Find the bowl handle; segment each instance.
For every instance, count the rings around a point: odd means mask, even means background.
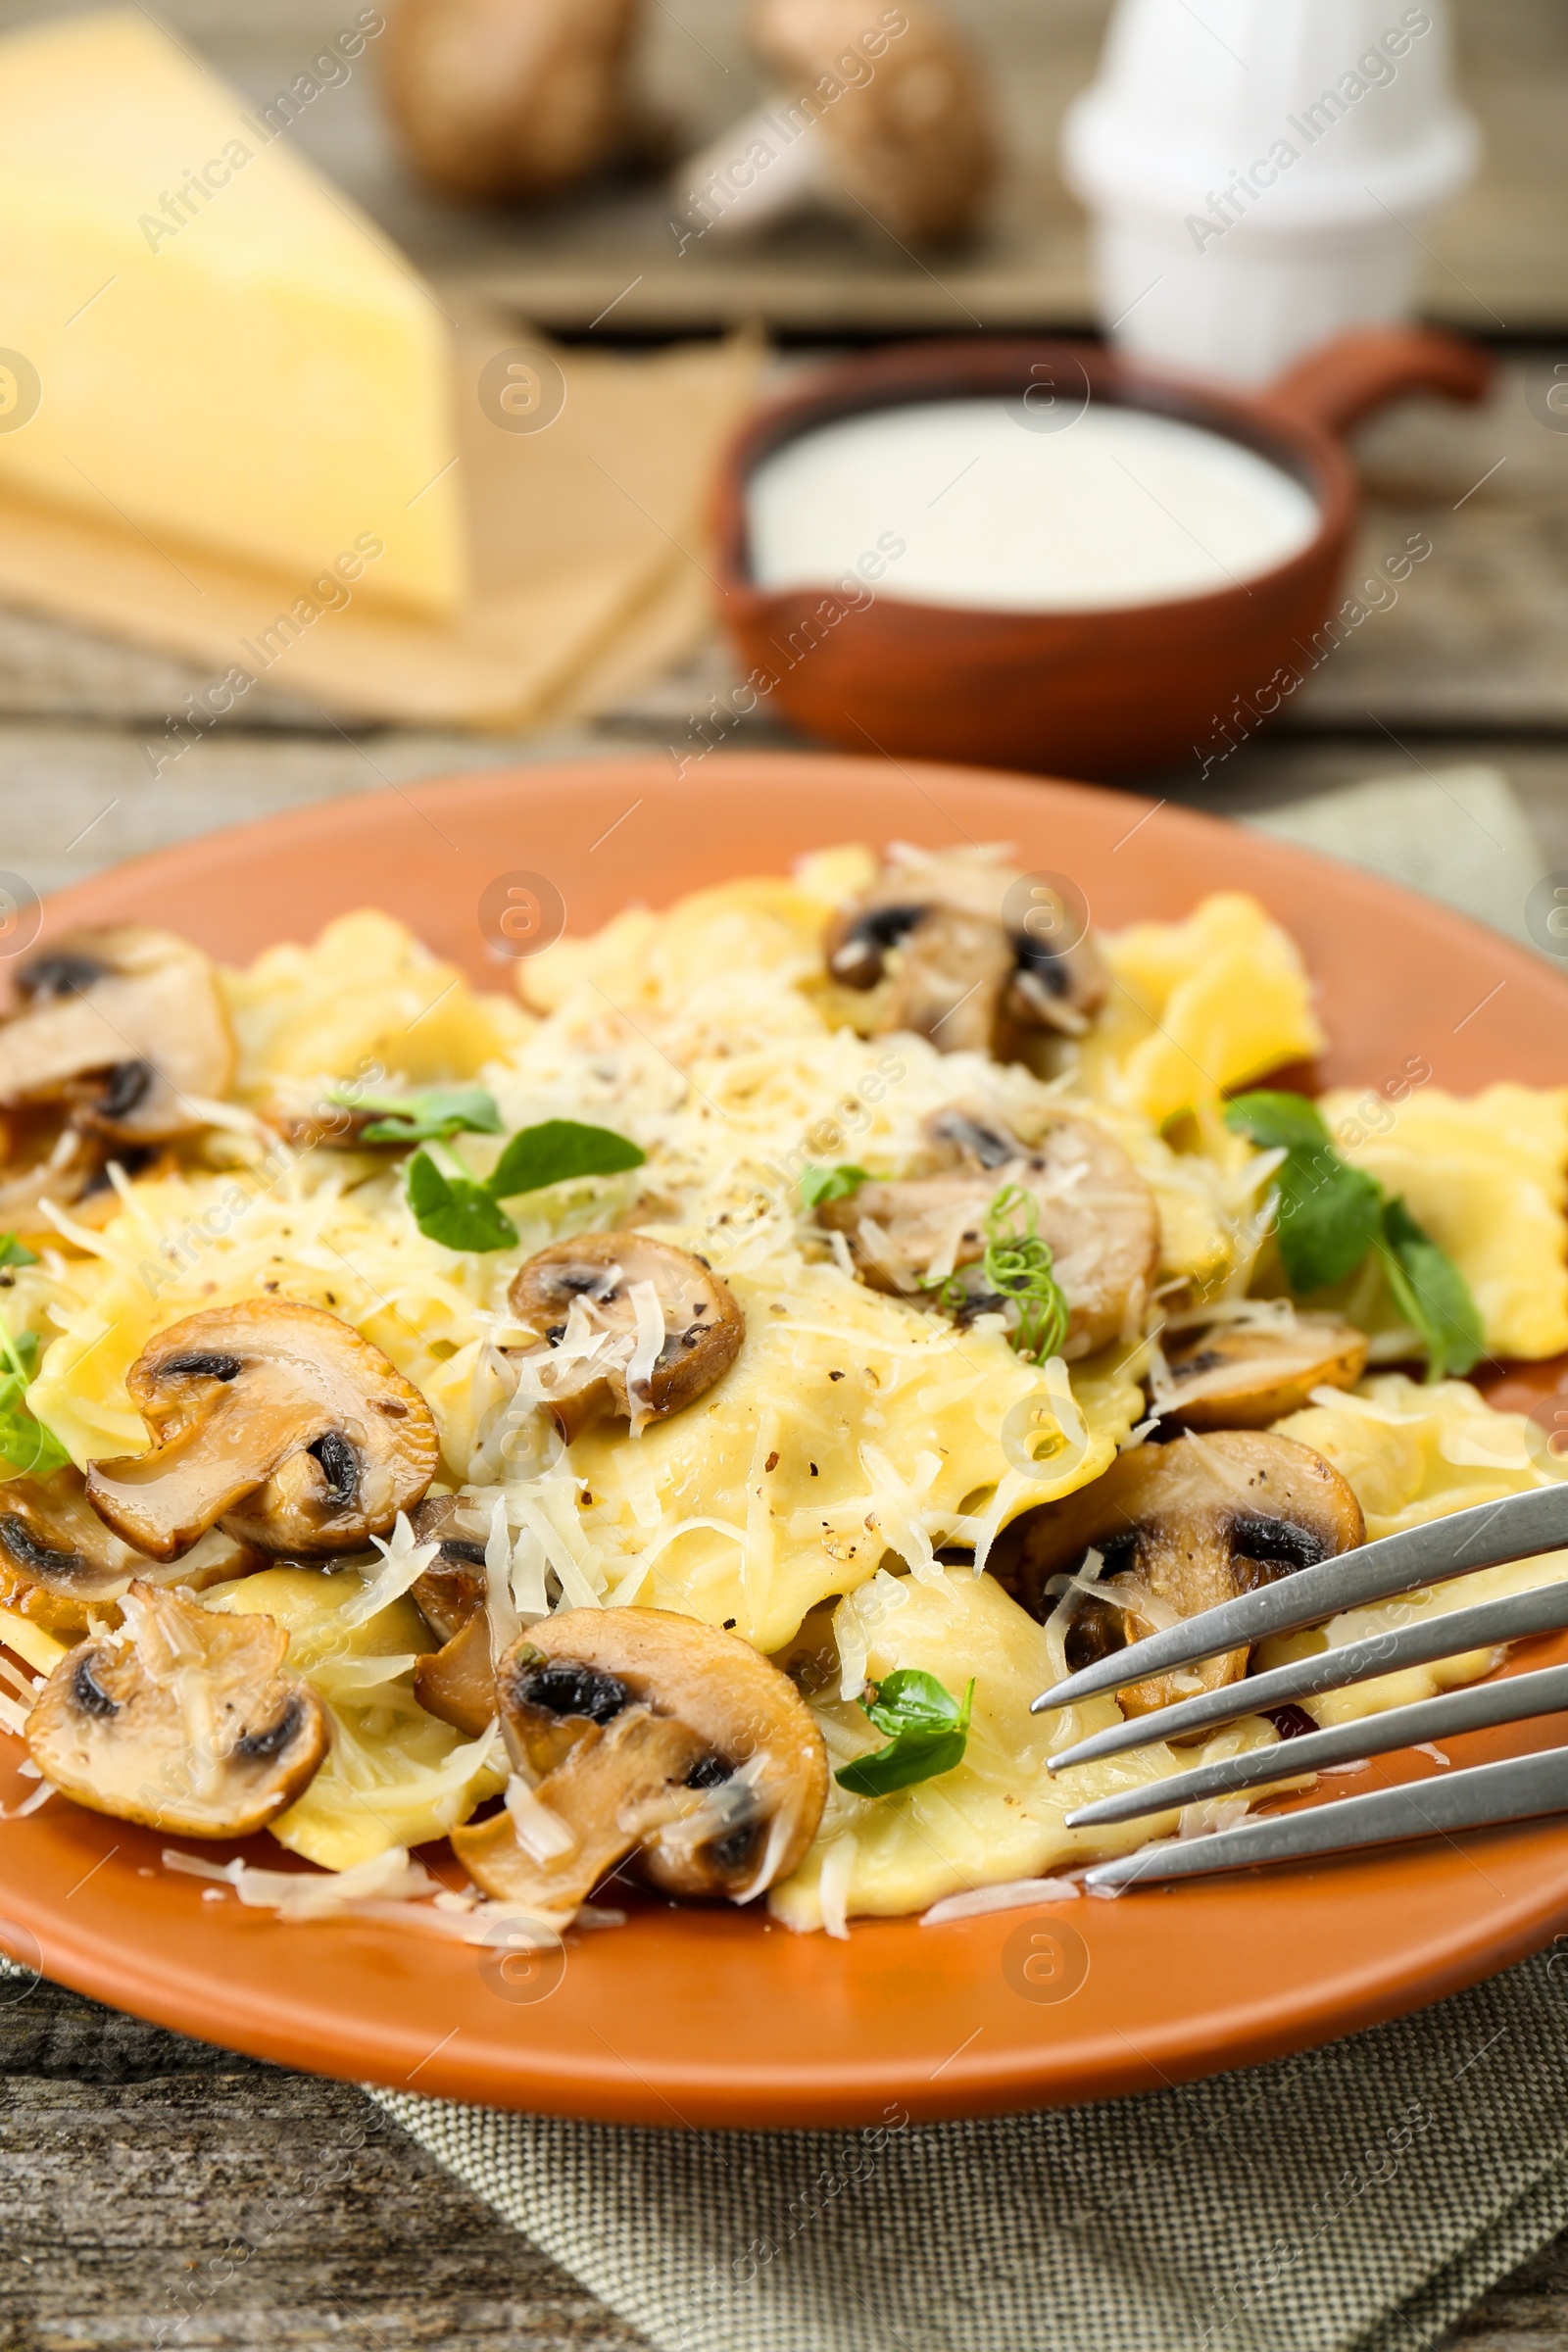
[[[1353,329],[1317,348],[1275,379],[1262,396],[1270,407],[1335,434],[1342,434],[1390,402],[1418,391],[1429,391],[1459,402],[1476,403],[1485,397],[1494,373],[1491,357],[1479,344],[1448,333],[1410,325]]]

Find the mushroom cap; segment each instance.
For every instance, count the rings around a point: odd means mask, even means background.
[[[124,1596],[125,1625],[81,1642],[59,1661],[29,1712],[26,1735],[31,1757],[48,1783],[86,1807],[164,1831],[200,1837],[243,1837],[268,1825],[300,1793],[325,1757],[330,1740],[330,1718],[310,1684],[282,1670],[289,1637],[273,1618],[208,1611],[186,1593],[156,1588],[137,1580]]]
[[[567,187],[603,167],[628,133],[628,108],[622,85],[627,52],[639,15],[638,0],[402,0],[387,28],[383,63],[386,99],[410,159],[426,182],[450,194],[469,198],[534,198]]]
[[[875,1021],[878,1035],[906,1028],[928,1037],[943,1052],[979,1049],[1011,1059],[1028,1029],[1080,1035],[1105,997],[1107,977],[1094,940],[1050,882],[996,863],[954,858],[891,865],[853,903],[831,917],[822,942],[829,974],[845,986],[865,991],[886,977],[891,955],[898,965]]]
[[[1338,1316],[1297,1314],[1289,1324],[1224,1324],[1211,1327],[1166,1354],[1168,1378],[1157,1390],[1152,1401],[1166,1417],[1196,1430],[1264,1427],[1305,1406],[1314,1388],[1351,1389],[1365,1369],[1369,1347],[1367,1335]]]
[[[843,1234],[857,1270],[869,1285],[936,1309],[941,1293],[918,1288],[934,1262],[979,1269],[986,1250],[985,1215],[1001,1189],[1013,1184],[1035,1196],[1039,1234],[1052,1250],[1054,1274],[1071,1310],[1063,1353],[1076,1358],[1117,1339],[1131,1341],[1142,1329],[1159,1250],[1159,1218],[1152,1192],[1116,1138],[1093,1120],[1059,1111],[1027,1147],[984,1112],[956,1105],[925,1122],[931,1174],[864,1184],[853,1196],[817,1204],[816,1221]],[[978,1280],[958,1319],[965,1321],[1004,1304]]]
[[[584,1234],[552,1244],[524,1262],[510,1287],[509,1303],[518,1322],[548,1344],[520,1359],[538,1381],[540,1399],[568,1443],[595,1421],[608,1415],[628,1416],[635,1430],[682,1409],[708,1391],[736,1358],[745,1334],[745,1315],[730,1289],[699,1255],[635,1231]],[[638,1294],[647,1285],[663,1324],[663,1339],[652,1363],[639,1353]]]
[[[1155,1630],[1155,1617],[1139,1604],[1151,1598],[1182,1619],[1362,1544],[1365,1533],[1361,1507],[1344,1476],[1311,1447],[1273,1432],[1234,1430],[1123,1451],[1095,1483],[1014,1521],[993,1552],[990,1567],[1035,1618],[1044,1621],[1056,1603],[1046,1588],[1053,1577],[1076,1572],[1089,1548],[1101,1550],[1103,1592],[1080,1606],[1066,1641],[1070,1670]],[[1249,1653],[1238,1649],[1174,1676],[1152,1677],[1118,1693],[1124,1713],[1142,1715],[1200,1689],[1218,1689],[1243,1677]]]
[[[612,1726],[628,1710],[645,1707],[681,1723],[696,1740],[685,1786],[701,1797],[642,1843],[638,1863],[643,1875],[667,1893],[746,1899],[785,1877],[798,1865],[815,1832],[827,1794],[827,1760],[820,1733],[790,1679],[738,1637],[701,1621],[659,1609],[569,1610],[538,1622],[502,1659],[496,1681],[509,1739],[542,1778],[537,1792],[547,1802],[552,1782],[589,1730]]]
[[[196,1101],[226,1096],[233,1077],[237,1052],[211,961],[195,947],[170,933],[135,923],[69,931],[20,964],[15,979],[23,1006],[0,1027],[0,1104],[66,1103],[76,1126],[120,1141],[147,1144],[190,1133],[205,1123]]]
[[[0,1484],[0,1605],[30,1619],[58,1639],[73,1643],[87,1636],[91,1615],[116,1623],[121,1613],[116,1605],[133,1578],[162,1582],[170,1575],[112,1533],[86,1500],[83,1474],[68,1465],[44,1478],[19,1477]],[[264,1564],[261,1556],[215,1529],[179,1564],[179,1584],[193,1591],[239,1577]]]
[[[202,1311],[156,1335],[127,1373],[126,1387],[156,1442],[148,1454],[88,1464],[87,1498],[113,1531],[156,1559],[174,1559],[215,1523],[265,1552],[312,1557],[362,1547],[422,1497],[439,1463],[439,1432],[422,1395],[355,1328],[323,1309],[270,1298]]]
[[[871,0],[761,0],[752,19],[754,44],[770,67],[806,97],[818,96],[817,113],[845,186],[892,234],[906,242],[951,242],[969,232],[996,174],[996,149],[983,83],[970,55],[948,21],[920,0],[902,0],[906,29],[886,39],[865,79],[851,82],[842,73],[843,62],[879,24]],[[831,98],[820,86],[830,76]]]

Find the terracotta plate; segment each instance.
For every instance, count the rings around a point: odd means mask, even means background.
[[[61,1982],[178,2030],[294,2066],[475,2101],[625,2122],[709,2127],[863,2124],[898,2106],[918,2119],[1078,2101],[1156,2087],[1306,2046],[1426,2003],[1540,1947],[1568,1917],[1568,1822],[1505,1830],[1320,1866],[922,1929],[913,1921],[855,1923],[849,1942],[796,1937],[754,1915],[649,1906],[622,1931],[572,1937],[564,1968],[529,1980],[488,1955],[368,1923],[285,1927],[158,1868],[159,1838],[52,1801],[32,1818],[0,1824],[0,1942]],[[507,906],[508,876],[545,876],[582,931],[627,904],[787,864],[800,851],[848,838],[1014,842],[1024,864],[1076,878],[1101,924],[1179,914],[1219,886],[1254,891],[1303,946],[1334,1044],[1319,1080],[1376,1085],[1415,1054],[1430,1059],[1438,1083],[1469,1091],[1496,1078],[1560,1083],[1568,992],[1547,966],[1451,914],[1353,872],[1206,818],[1107,791],[842,758],[714,756],[676,780],[667,761],[636,759],[494,773],[334,804],[198,841],[84,884],[49,905],[49,924],[128,916],[176,927],[231,962],[365,903],[388,907],[479,980],[502,985],[512,969],[487,952],[479,909]],[[1454,1762],[1512,1752],[1564,1730],[1559,1722],[1456,1740]],[[0,1736],[0,1803],[24,1797],[17,1743]],[[1373,1766],[1378,1779],[1439,1769],[1420,1757]],[[1555,1366],[1529,1375],[1529,1394],[1551,1388]]]

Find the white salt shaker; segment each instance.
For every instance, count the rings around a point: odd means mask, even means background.
[[[1096,82],[1068,110],[1061,148],[1066,179],[1091,210],[1097,298],[1103,326],[1127,350],[1247,384],[1265,382],[1298,355],[1346,328],[1408,317],[1421,265],[1427,218],[1472,176],[1480,153],[1476,125],[1451,95],[1446,0],[1118,0]]]

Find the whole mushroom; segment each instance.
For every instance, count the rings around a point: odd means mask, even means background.
[[[987,95],[972,57],[949,19],[924,0],[902,0],[898,8],[878,7],[873,0],[761,0],[752,20],[753,43],[776,84],[767,101],[680,167],[672,181],[681,250],[693,235],[748,233],[810,207],[836,211],[860,226],[873,223],[904,244],[951,244],[970,235],[996,175],[996,149]]]
[[[20,964],[15,977],[22,1007],[0,1027],[0,1107],[53,1104],[80,1131],[134,1146],[155,1144],[197,1131],[206,1123],[205,1102],[226,1096],[235,1068],[235,1045],[212,964],[200,951],[172,934],[136,923],[69,931]]]
[[[867,1284],[934,1309],[950,1302],[950,1276],[963,1295],[956,1318],[963,1324],[986,1312],[1012,1311],[986,1280],[987,1223],[993,1204],[1008,1190],[1035,1201],[1037,1233],[1051,1250],[1053,1272],[1070,1311],[1062,1354],[1078,1358],[1115,1339],[1130,1341],[1141,1332],[1159,1253],[1159,1218],[1152,1191],[1116,1139],[1093,1120],[1059,1111],[1027,1147],[988,1113],[957,1105],[934,1114],[925,1124],[927,1174],[863,1184],[851,1196],[818,1202],[817,1223],[842,1235],[856,1269]]]
[[[636,1232],[588,1233],[550,1245],[523,1263],[512,1284],[508,1299],[518,1323],[545,1345],[513,1356],[540,1405],[550,1413],[567,1444],[598,1420],[617,1415],[629,1418],[634,1434],[694,1402],[731,1366],[744,1340],[745,1315],[729,1288],[699,1255]]]
[[[216,1523],[264,1553],[313,1557],[363,1547],[423,1496],[439,1463],[439,1434],[423,1396],[355,1328],[324,1310],[275,1298],[204,1310],[156,1335],[126,1375],[126,1386],[155,1442],[144,1456],[92,1461],[86,1479],[87,1500],[115,1533],[157,1560],[174,1559]]]
[[[305,1681],[282,1670],[289,1636],[271,1617],[210,1612],[188,1595],[135,1581],[122,1598],[123,1626],[78,1643],[58,1662],[26,1718],[28,1752],[45,1780],[83,1806],[164,1831],[208,1838],[247,1837],[277,1817],[312,1780],[330,1746],[330,1724],[321,1700]]]
[[[1057,1605],[1052,1580],[1079,1574],[1091,1549],[1100,1551],[1103,1570],[1095,1591],[1077,1599],[1065,1643],[1070,1671],[1152,1632],[1171,1614],[1182,1619],[1358,1545],[1365,1540],[1362,1509],[1344,1476],[1312,1448],[1276,1433],[1235,1429],[1124,1450],[1094,1484],[1027,1514],[1006,1531],[988,1565],[1033,1615],[1044,1622]],[[1143,1715],[1200,1689],[1218,1689],[1243,1678],[1249,1653],[1239,1649],[1176,1675],[1153,1676],[1117,1693],[1126,1715]]]
[[[1081,914],[1049,880],[979,859],[934,858],[891,864],[867,891],[831,919],[823,941],[830,978],[858,992],[890,982],[874,1015],[874,1034],[906,1030],[928,1038],[941,1052],[975,1051],[1013,1060],[1030,1033],[1081,1036],[1105,997],[1105,969]]]
[[[627,143],[635,114],[625,86],[628,53],[638,24],[639,0],[401,0],[385,35],[385,91],[392,116],[413,165],[429,184],[447,194],[469,199],[539,199],[556,193],[597,172]]]
[[[505,1816],[453,1834],[454,1848],[483,1890],[557,1918],[571,1916],[602,1877],[633,1854],[640,1874],[667,1894],[747,1901],[791,1873],[814,1836],[827,1793],[827,1760],[820,1734],[792,1682],[748,1643],[704,1622],[663,1611],[632,1608],[570,1611],[539,1621],[505,1656],[496,1678],[509,1745],[532,1780]]]

